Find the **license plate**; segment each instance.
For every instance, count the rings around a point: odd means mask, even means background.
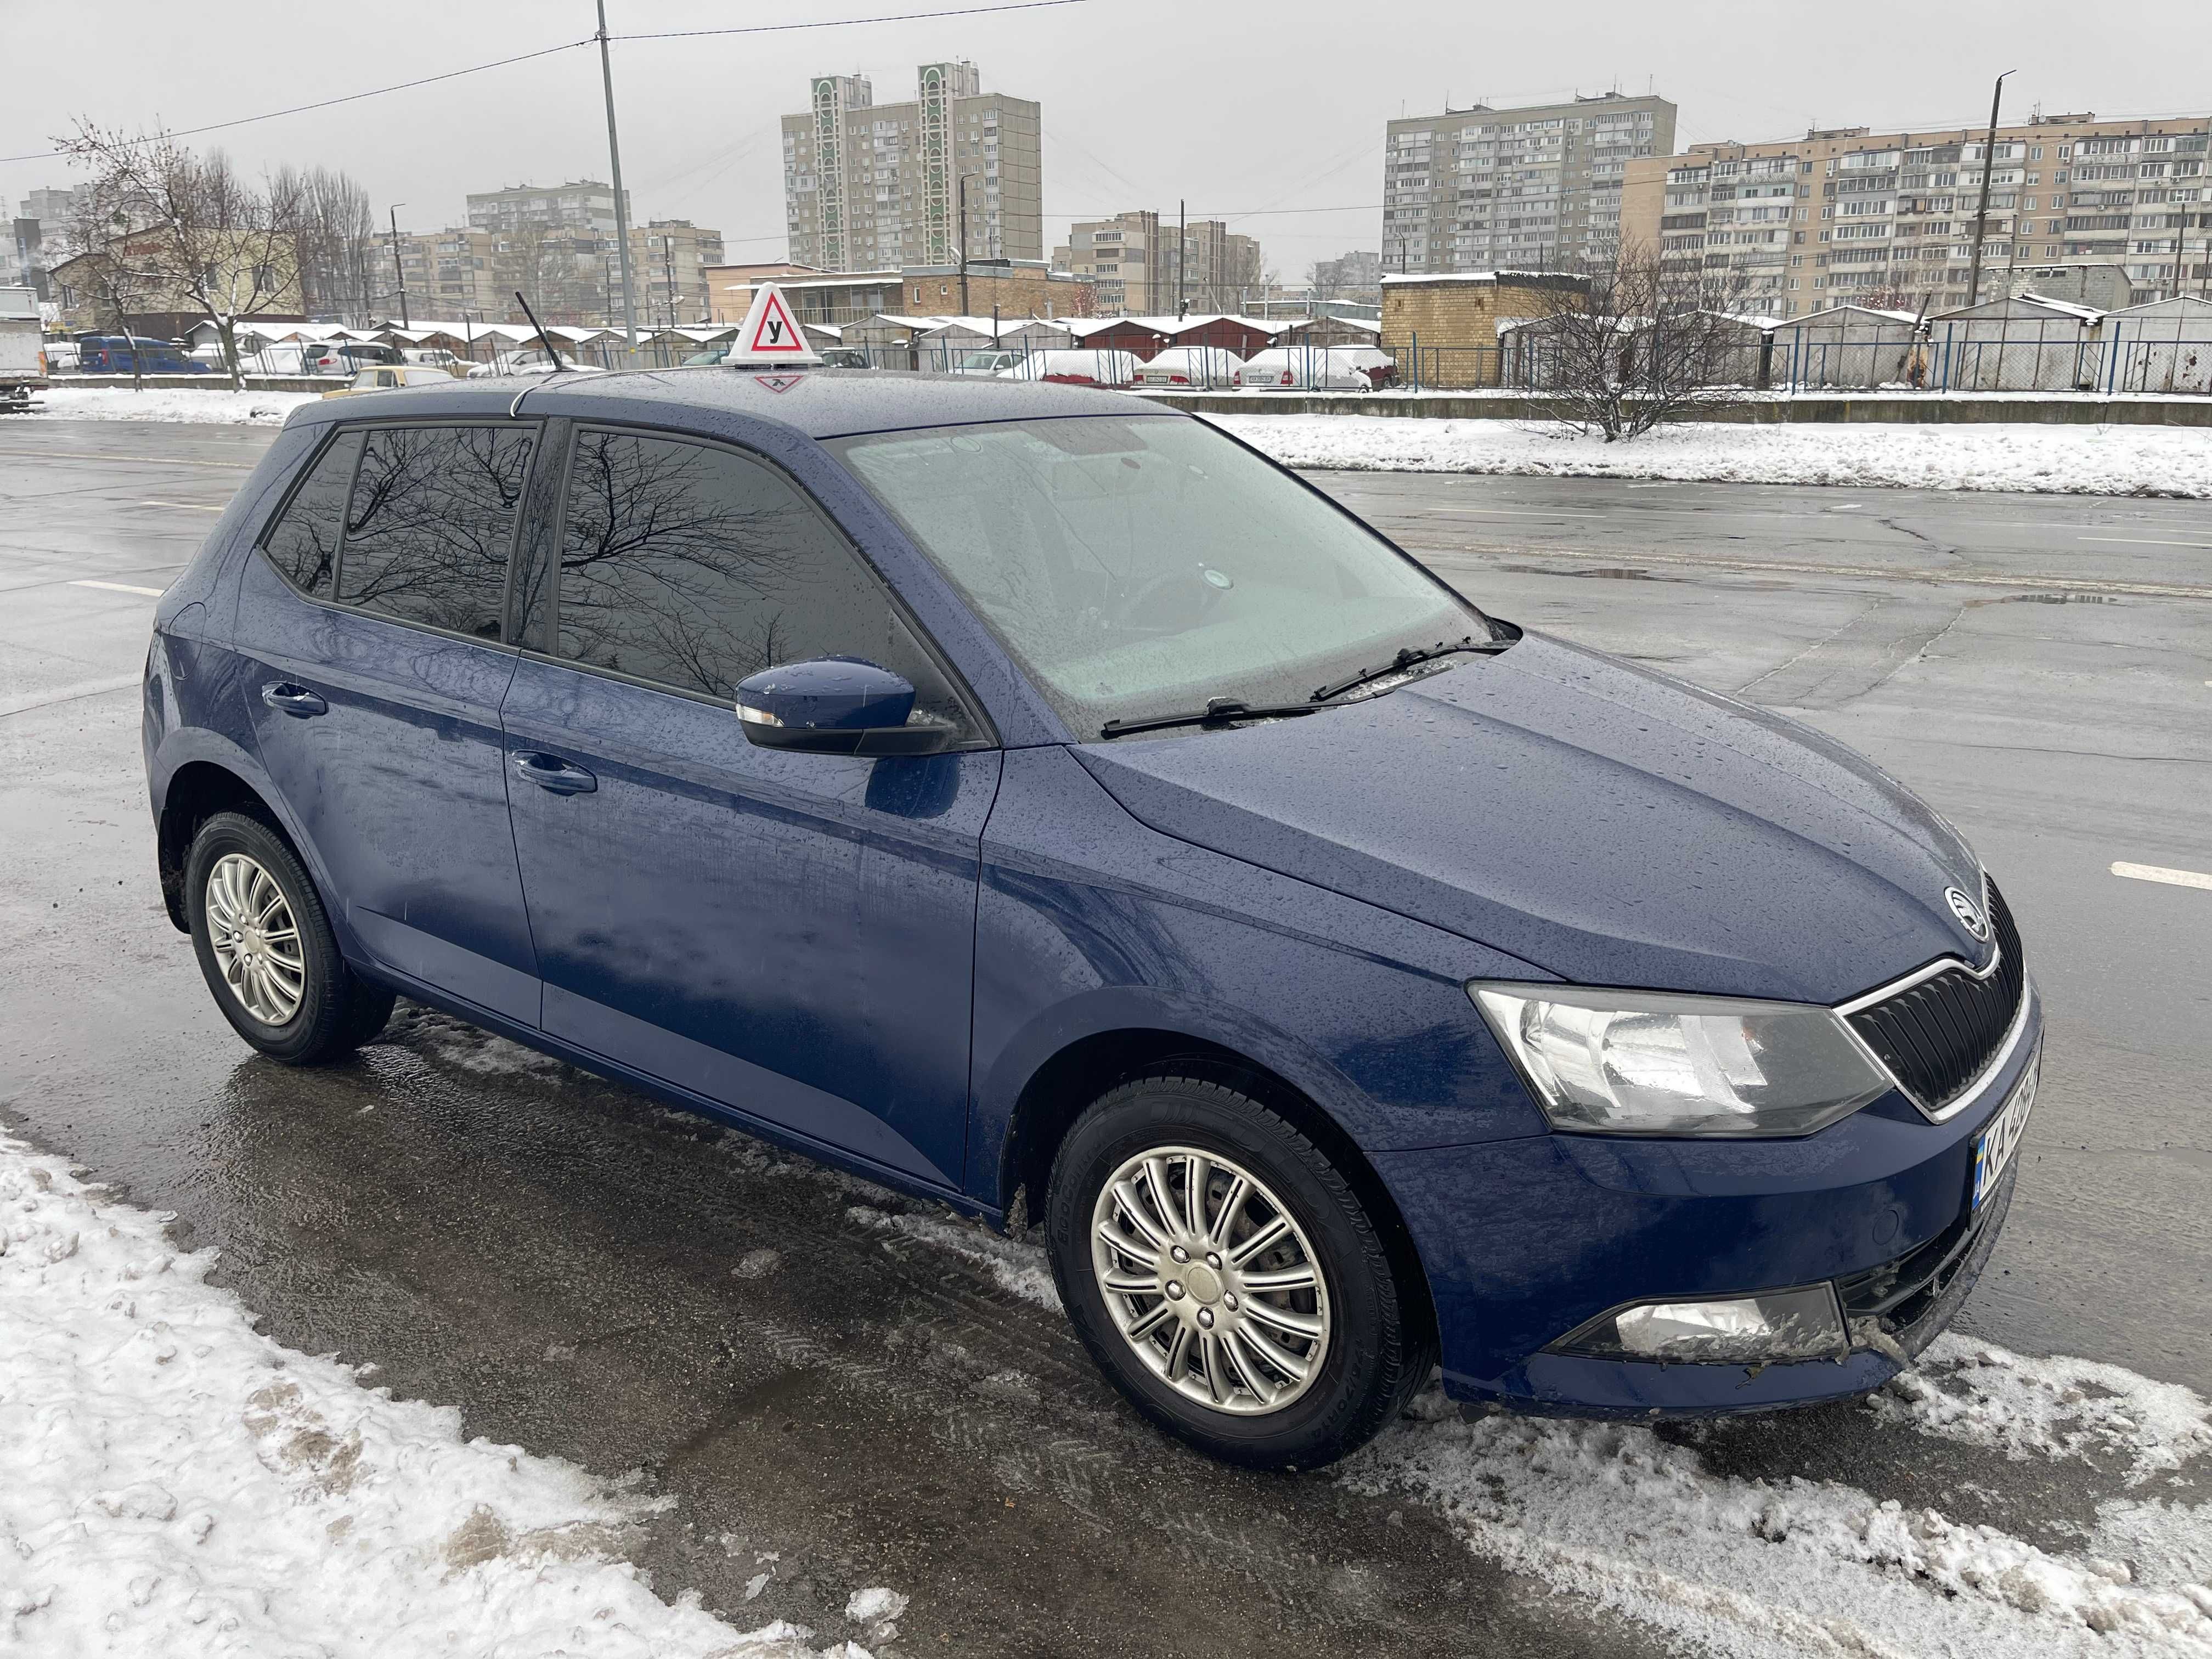
[[[2039,1076],[2040,1050],[2032,1059],[2014,1092],[1978,1138],[1975,1146],[1972,1210],[1978,1212],[1999,1182],[2023,1139],[2025,1127],[2034,1102]]]

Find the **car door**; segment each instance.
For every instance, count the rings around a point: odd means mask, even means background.
[[[507,570],[536,428],[520,422],[376,425],[341,429],[325,446],[241,573],[234,649],[245,659],[244,691],[262,764],[309,843],[346,927],[376,961],[452,996],[533,1026],[539,1016],[537,973],[508,819],[498,712],[517,659],[504,636]]]
[[[1000,758],[971,702],[956,690],[886,588],[821,509],[784,473],[749,452],[661,435],[580,426],[572,438],[564,507],[532,562],[555,578],[505,703],[509,796],[550,1034],[812,1140],[927,1181],[955,1186],[964,1156],[974,927],[981,832],[998,783]],[[835,654],[866,658],[914,681],[921,710],[956,726],[963,748],[934,756],[872,759],[761,749],[749,744],[732,702],[737,682],[769,665]]]

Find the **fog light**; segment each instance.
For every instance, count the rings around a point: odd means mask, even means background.
[[[1812,1358],[1840,1358],[1849,1351],[1846,1328],[1832,1285],[1825,1284],[1738,1297],[1638,1303],[1601,1315],[1551,1346],[1550,1352],[1598,1358],[1663,1362],[1741,1364]]]

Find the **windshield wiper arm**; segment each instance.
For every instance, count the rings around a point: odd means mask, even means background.
[[[1316,702],[1255,707],[1236,698],[1219,696],[1209,699],[1204,709],[1136,720],[1109,720],[1101,729],[1100,737],[1109,739],[1142,732],[1195,725],[1218,725],[1232,721],[1307,715],[1319,711]]]
[[[1492,638],[1480,641],[1471,635],[1455,641],[1441,642],[1433,647],[1401,648],[1391,660],[1358,672],[1345,678],[1316,689],[1311,700],[1317,703],[1327,702],[1346,691],[1425,662],[1459,653],[1497,653],[1513,643],[1513,639]]]

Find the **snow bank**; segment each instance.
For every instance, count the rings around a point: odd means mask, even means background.
[[[1684,424],[1616,444],[1516,421],[1315,415],[1209,415],[1206,417],[1286,464],[1301,468],[1553,476],[2212,498],[2212,430],[2154,427],[2019,424]]]
[[[287,1350],[258,1333],[235,1296],[205,1283],[215,1252],[181,1254],[164,1238],[166,1216],[127,1206],[0,1131],[0,1649],[44,1654],[374,1656],[417,1655],[812,1659],[811,1632],[781,1622],[742,1634],[686,1599],[664,1603],[625,1556],[637,1524],[658,1505],[569,1463],[463,1437],[459,1413],[364,1388],[353,1367]],[[879,1590],[868,1613],[884,1621],[895,1595]],[[866,1650],[845,1643],[824,1652],[866,1659]]]
[[[144,389],[54,386],[41,396],[46,414],[61,419],[144,420],[199,423],[280,425],[295,407],[319,400],[319,393],[269,391],[238,392],[155,386]]]
[[[1711,1472],[1697,1449],[1665,1442],[1644,1426],[1490,1415],[1467,1420],[1433,1391],[1384,1437],[1343,1467],[1346,1484],[1370,1496],[1413,1497],[1441,1510],[1479,1553],[1730,1659],[1918,1659],[1940,1653],[1984,1659],[2206,1659],[2212,1648],[2212,1503],[2190,1507],[2160,1498],[2107,1499],[2080,1553],[2054,1554],[1993,1527],[1954,1522],[1936,1507],[1908,1507],[1835,1482],[1735,1479]],[[2212,1449],[2212,1406],[2190,1390],[2093,1361],[2031,1358],[1948,1335],[1869,1407],[1894,1425],[2027,1457],[2110,1456],[2129,1468],[2131,1485],[2165,1476]],[[1005,1287],[1056,1308],[1043,1252],[941,1218],[854,1206],[850,1219],[947,1249]]]

